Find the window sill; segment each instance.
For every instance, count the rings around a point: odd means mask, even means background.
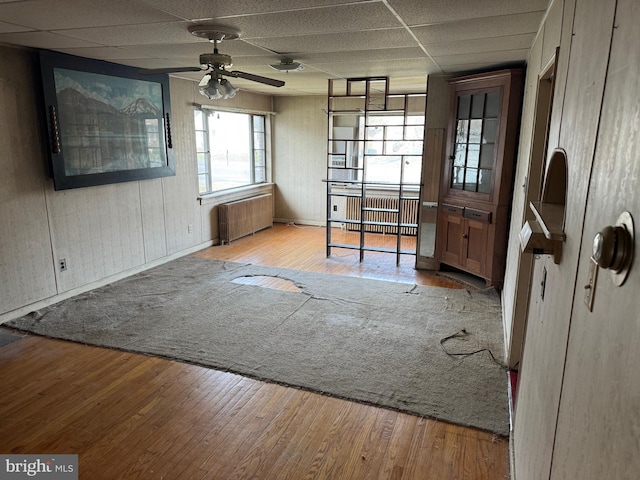
[[[197,198],[201,205],[214,204],[220,204],[238,200],[265,193],[272,193],[274,184],[272,183],[260,183],[262,184],[249,185],[201,195]]]

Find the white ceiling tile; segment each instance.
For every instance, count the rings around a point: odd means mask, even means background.
[[[475,20],[466,20],[444,24],[413,27],[411,29],[419,40],[425,45],[473,39],[487,38],[499,36],[517,35],[527,33],[537,33],[543,14],[539,13],[525,13],[527,14],[508,15],[496,17],[488,17]]]
[[[250,42],[276,52],[284,54],[297,52],[304,53],[334,52],[388,48],[411,47],[417,46],[413,37],[403,28],[372,31],[364,31],[345,33],[308,35],[274,38],[261,38],[251,39]]]
[[[192,23],[182,22],[173,22],[152,24],[115,26],[64,30],[59,32],[67,36],[84,40],[107,46],[148,45],[162,43],[166,44],[175,43],[202,43],[202,39],[191,35],[188,31],[188,27]]]
[[[398,20],[384,4],[376,2],[372,3],[353,4],[328,8],[320,8],[279,13],[274,13],[227,18],[219,23],[240,29],[242,39],[246,39],[302,35],[321,34],[392,28],[397,28],[402,26]]]
[[[36,31],[31,32],[0,34],[0,43],[16,44],[35,48],[48,49],[74,48],[98,46],[96,44],[86,41],[80,39],[70,38],[66,36],[48,32]]]
[[[365,50],[357,50],[315,53],[301,53],[293,56],[295,59],[304,63],[330,63],[363,61],[390,60],[396,59],[427,58],[425,53],[420,47],[404,47],[400,48],[388,48]]]
[[[135,0],[111,0],[99,2],[88,0],[34,0],[28,2],[6,3],[0,5],[0,19],[9,22],[42,30],[56,30],[74,28],[126,24],[152,23],[176,20],[176,18],[152,8]]]
[[[226,17],[244,15],[253,15],[262,13],[279,12],[316,7],[353,3],[364,0],[272,0],[268,1],[260,0],[195,0],[185,1],[165,0],[141,0],[149,5],[182,18],[190,20]]]
[[[143,58],[145,56],[134,52],[130,52],[121,48],[115,47],[89,47],[87,48],[60,48],[59,51],[72,55],[89,58],[114,61],[118,60]]]
[[[481,53],[491,51],[526,49],[530,48],[535,38],[535,34],[531,33],[527,34],[495,37],[489,38],[459,41],[436,44],[425,46],[430,55],[435,56]]]
[[[480,1],[458,0],[428,0],[420,2],[413,0],[389,0],[390,4],[409,26],[457,21],[468,19],[533,12],[544,12],[551,0],[486,0]]]
[[[439,72],[439,68],[426,58],[418,61],[414,59],[410,62],[403,60],[398,60],[371,62],[338,63],[326,64],[315,64],[313,67],[339,77],[383,76],[405,76],[403,75],[415,76],[417,72],[423,71],[425,74]]]
[[[0,21],[0,33],[8,33],[23,32],[32,30],[31,28]]]
[[[487,52],[480,54],[448,55],[438,57],[434,57],[434,59],[443,69],[447,67],[468,64],[478,64],[487,65],[513,62],[524,61],[529,51],[528,49],[524,49],[520,50],[512,50],[496,52]]]
[[[171,44],[133,45],[119,47],[123,50],[136,54],[141,57],[150,56],[169,59],[176,58],[183,58],[192,59],[193,62],[197,62],[200,54],[207,53],[212,53],[214,48],[213,44],[200,39],[197,43]],[[268,53],[263,49],[239,40],[222,42],[219,46],[219,52],[225,54],[233,56],[243,55],[247,56],[254,55],[259,56]]]

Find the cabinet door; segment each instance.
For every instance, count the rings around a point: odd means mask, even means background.
[[[465,219],[459,215],[444,213],[441,229],[444,233],[442,253],[442,261],[448,264],[462,266],[463,238]]]
[[[482,275],[486,272],[487,255],[492,254],[487,248],[488,230],[489,224],[471,219],[465,219],[464,223],[463,262],[467,270]]]

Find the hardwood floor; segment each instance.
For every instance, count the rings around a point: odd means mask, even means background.
[[[79,455],[79,479],[329,479],[508,479],[508,441],[489,433],[259,381],[228,373],[157,358],[32,336],[0,348],[0,453],[75,453]],[[387,260],[370,255],[362,266],[347,255],[324,259],[324,230],[319,228],[278,226],[254,236],[199,252],[199,256],[251,263],[422,283],[444,281],[433,274],[413,271],[409,265],[396,268],[393,254]]]

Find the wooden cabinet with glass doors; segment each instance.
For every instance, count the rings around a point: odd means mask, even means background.
[[[440,195],[436,247],[436,256],[439,262],[469,272],[486,280],[487,285],[501,286],[504,276],[509,210],[513,189],[513,179],[522,95],[522,69],[510,69],[451,79],[451,109],[447,143],[447,153]]]

